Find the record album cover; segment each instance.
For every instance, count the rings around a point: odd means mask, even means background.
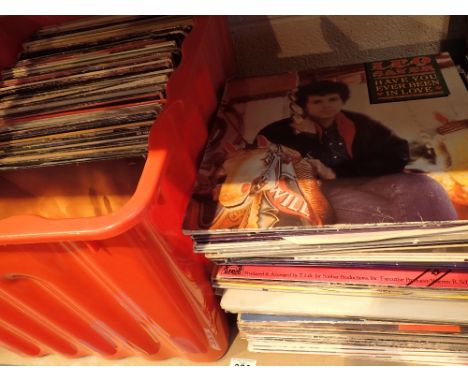
[[[466,169],[468,165],[468,99],[466,89],[449,55],[444,53],[437,56],[410,57],[372,63],[256,77],[231,79],[228,83],[210,134],[184,224],[184,231],[192,235],[224,232],[296,229],[304,230],[338,226],[350,228],[408,223],[459,222],[468,218],[468,179]]]

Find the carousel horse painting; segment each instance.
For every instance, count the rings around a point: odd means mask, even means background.
[[[299,153],[283,146],[271,143],[261,135],[257,140],[256,148],[246,148],[238,150],[228,144],[224,145],[228,155],[218,174],[224,181],[217,186],[214,196],[218,209],[208,229],[248,228],[252,229],[273,227],[280,222],[284,225],[301,225],[320,226],[331,223],[333,218],[332,210],[327,201],[320,190],[319,176],[330,177],[329,169],[311,159],[302,159]]]

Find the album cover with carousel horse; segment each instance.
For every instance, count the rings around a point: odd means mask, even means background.
[[[431,223],[459,224],[468,219],[468,97],[463,81],[449,55],[444,53],[435,56],[430,55],[404,58],[303,72],[292,72],[260,77],[238,78],[228,81],[208,141],[184,224],[184,232],[193,235],[260,231],[265,232],[318,229],[418,225]]]

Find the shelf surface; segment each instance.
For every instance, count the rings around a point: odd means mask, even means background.
[[[3,348],[0,348],[0,365],[47,366],[64,366],[68,365],[79,366],[106,365],[125,366],[229,366],[232,358],[255,360],[257,366],[339,366],[352,365],[371,366],[380,365],[384,366],[397,365],[406,365],[403,363],[399,363],[368,358],[363,359],[348,357],[299,354],[278,354],[256,353],[247,351],[247,342],[234,332],[234,339],[226,354],[219,360],[215,362],[201,363],[191,362],[183,359],[173,358],[161,361],[150,361],[137,357],[132,357],[115,360],[108,360],[98,357],[93,356],[80,358],[68,358],[56,355],[52,355],[41,357],[22,357]]]

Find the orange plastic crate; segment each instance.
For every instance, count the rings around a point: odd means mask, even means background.
[[[15,352],[30,356],[40,356],[53,353],[71,357],[98,355],[108,358],[140,356],[153,360],[180,357],[195,361],[216,360],[226,352],[228,329],[209,282],[207,262],[192,252],[192,241],[181,233],[182,222],[197,170],[197,161],[206,140],[208,122],[215,110],[221,85],[234,70],[233,52],[226,20],[222,17],[196,17],[194,28],[184,42],[182,63],[169,80],[167,106],[151,128],[147,161],[141,163],[141,175],[136,177],[134,190],[122,206],[107,213],[87,216],[88,210],[79,203],[90,195],[75,195],[82,191],[64,183],[85,175],[92,179],[97,171],[111,179],[122,175],[115,162],[87,164],[78,171],[73,165],[12,174],[34,189],[63,186],[64,192],[61,198],[76,216],[57,217],[25,212],[31,210],[21,208],[23,201],[29,206],[44,201],[11,193],[0,192],[0,198],[10,198],[0,222],[0,344]],[[0,16],[0,65],[4,67],[13,63],[21,43],[40,26],[58,23],[71,17],[63,16]],[[0,177],[5,183],[5,174],[0,173]]]

